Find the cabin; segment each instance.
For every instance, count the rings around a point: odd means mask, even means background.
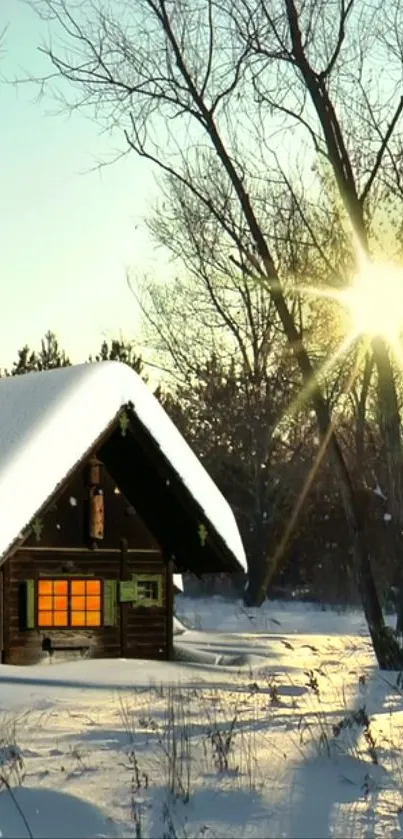
[[[0,379],[0,651],[2,663],[20,665],[75,657],[169,659],[173,656],[173,617],[174,587],[181,588],[181,572],[189,571],[200,576],[218,572],[245,573],[246,563],[243,546],[231,509],[195,455],[145,383],[128,365],[113,361],[79,365]]]

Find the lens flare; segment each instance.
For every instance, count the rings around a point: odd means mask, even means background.
[[[345,319],[341,320],[344,336],[338,345],[304,386],[287,411],[287,415],[295,414],[301,405],[309,401],[318,382],[323,381],[341,359],[354,347],[357,351],[353,369],[342,391],[344,396],[349,393],[362,367],[366,355],[374,339],[381,338],[388,343],[401,370],[403,370],[403,268],[389,263],[370,261],[356,239],[355,244],[357,273],[350,285],[344,288],[318,287],[307,284],[299,288],[300,293],[308,298],[325,299],[338,302],[341,315],[344,308]],[[305,499],[328,446],[333,427],[331,423],[327,434],[321,442],[315,461],[298,496],[287,526],[267,572],[265,583],[269,583],[278,566],[285,547],[295,526]]]
[[[353,331],[363,335],[380,336],[392,343],[398,339],[403,330],[403,272],[402,268],[385,263],[372,263],[367,261],[355,278],[350,286],[339,293],[340,302],[344,305],[347,310]]]

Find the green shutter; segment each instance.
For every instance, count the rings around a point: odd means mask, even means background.
[[[104,621],[103,619],[104,626],[115,626],[117,619],[117,580],[104,580],[103,585],[103,595],[104,617]]]
[[[119,584],[119,597],[120,603],[133,603],[136,599],[136,586],[133,580],[127,581],[121,581]]]
[[[25,588],[26,626],[27,629],[35,629],[35,581],[32,579],[25,581]]]

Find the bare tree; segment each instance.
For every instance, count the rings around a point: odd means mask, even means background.
[[[310,480],[326,451],[337,474],[353,548],[355,573],[376,655],[381,667],[400,667],[402,657],[397,641],[387,632],[372,574],[364,523],[365,513],[333,427],[328,404],[293,313],[288,294],[288,280],[271,247],[267,218],[267,180],[292,184],[283,166],[284,147],[290,155],[298,142],[298,152],[324,161],[337,187],[344,214],[362,250],[369,254],[371,238],[371,196],[393,190],[396,200],[400,200],[399,161],[401,138],[397,128],[403,105],[397,93],[401,75],[400,35],[401,27],[400,0],[393,0],[394,28],[390,24],[390,4],[309,0],[297,7],[295,0],[193,0],[138,0],[136,5],[120,3],[116,14],[85,2],[78,6],[65,0],[40,0],[41,13],[49,15],[71,49],[43,48],[54,68],[47,81],[61,80],[60,94],[68,106],[89,108],[106,126],[121,132],[128,147],[155,168],[156,172],[175,180],[205,212],[205,224],[217,223],[224,236],[228,253],[241,272],[268,290],[312,404],[322,442]],[[368,69],[371,56],[382,50],[399,77],[391,82],[385,99]],[[391,365],[383,343],[374,342],[372,348],[379,377],[391,382]],[[340,284],[340,270],[322,253],[324,273]],[[393,481],[397,496],[401,452],[393,451]],[[272,557],[261,590],[262,599],[279,557]],[[315,232],[306,225],[307,242],[315,245]],[[281,131],[281,146],[275,139]]]
[[[298,9],[295,0],[284,0],[282,13],[274,14],[268,4],[260,3],[254,6],[246,1],[235,5],[234,14],[239,29],[241,42],[247,41],[258,62],[253,68],[252,82],[260,102],[273,110],[282,112],[307,131],[317,152],[329,162],[348,220],[364,254],[369,256],[371,249],[371,228],[374,213],[369,201],[372,192],[377,188],[377,197],[384,201],[392,195],[400,202],[403,198],[400,179],[399,163],[403,149],[402,134],[398,127],[403,108],[403,98],[400,94],[402,75],[402,55],[401,28],[403,21],[403,10],[400,0],[393,2],[386,15],[381,3],[360,4],[353,0],[312,3]],[[399,410],[393,369],[388,348],[383,338],[378,337],[372,341],[372,351],[378,377],[379,406],[388,472],[388,487],[397,555],[401,554],[403,525],[403,456]],[[274,59],[276,63],[278,84],[286,94],[290,68],[295,83],[293,107],[279,102],[278,91],[273,95],[265,82],[267,68]],[[373,54],[387,66],[388,77],[381,72],[375,84]],[[403,630],[403,567],[398,628]],[[337,97],[336,84],[342,94]]]
[[[168,353],[178,373],[185,378],[213,353],[218,357],[238,359],[250,381],[258,380],[265,371],[276,344],[276,351],[281,353],[284,340],[271,295],[262,283],[251,282],[247,266],[243,263],[240,251],[236,257],[217,219],[211,217],[183,184],[170,177],[165,180],[163,198],[148,221],[149,228],[155,240],[172,254],[178,266],[178,276],[160,283],[147,277],[139,284],[138,278],[132,288],[139,301],[146,319],[152,327],[153,337],[159,336],[158,351]]]
[[[298,372],[292,363],[271,296],[263,283],[252,282],[240,253],[236,260],[219,224],[205,215],[204,208],[176,181],[169,177],[165,182],[162,197],[148,223],[154,240],[168,251],[177,264],[179,274],[159,282],[146,277],[136,281],[134,276],[132,288],[144,314],[145,337],[143,343],[157,351],[158,358],[171,373],[176,394],[175,409],[180,408],[176,420],[230,501],[240,525],[248,557],[248,603],[253,605],[266,567],[268,554],[273,552],[281,527],[288,518],[312,455],[312,422],[304,406],[293,399],[299,388]],[[291,311],[316,367],[321,369],[321,377],[327,400],[338,414],[338,397],[350,375],[355,353],[343,358],[325,376],[326,356],[332,355],[338,344],[337,322],[327,300],[312,300],[313,308],[301,298],[297,285],[318,270],[318,280],[323,280],[314,251],[307,246],[305,230],[307,220],[320,239],[322,229],[331,230],[328,213],[325,225],[312,215],[312,209],[296,197],[292,187],[271,183],[268,187],[266,228],[270,231],[271,249],[284,276],[292,276],[288,294]],[[291,536],[288,551],[283,552],[276,567],[276,577],[290,557],[291,544],[297,536],[296,530]],[[235,380],[233,407],[228,413],[228,398]],[[344,422],[350,422],[355,413],[343,411]],[[304,205],[305,224],[301,223],[300,212]],[[316,556],[324,548],[318,541]],[[339,246],[339,263],[344,256]],[[332,241],[333,254],[338,244]],[[270,218],[273,205],[277,212]]]

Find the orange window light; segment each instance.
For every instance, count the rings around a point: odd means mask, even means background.
[[[101,602],[101,580],[38,580],[38,627],[55,627],[62,628],[73,627],[101,626],[102,611]]]
[[[74,581],[71,582],[71,626],[101,626],[101,582],[98,580],[90,580]]]
[[[86,613],[83,611],[73,611],[71,614],[71,625],[74,626],[85,626],[86,622]]]
[[[85,608],[86,600],[85,596],[77,596],[73,595],[71,598],[71,608],[72,612],[77,611],[85,611]]]
[[[86,587],[86,581],[84,580],[72,580],[70,584],[71,586],[71,594],[74,595],[85,595]]]
[[[63,627],[68,627],[68,600],[67,596],[68,588],[67,581],[47,580],[40,580],[38,583],[38,626],[50,627],[54,626]]]

